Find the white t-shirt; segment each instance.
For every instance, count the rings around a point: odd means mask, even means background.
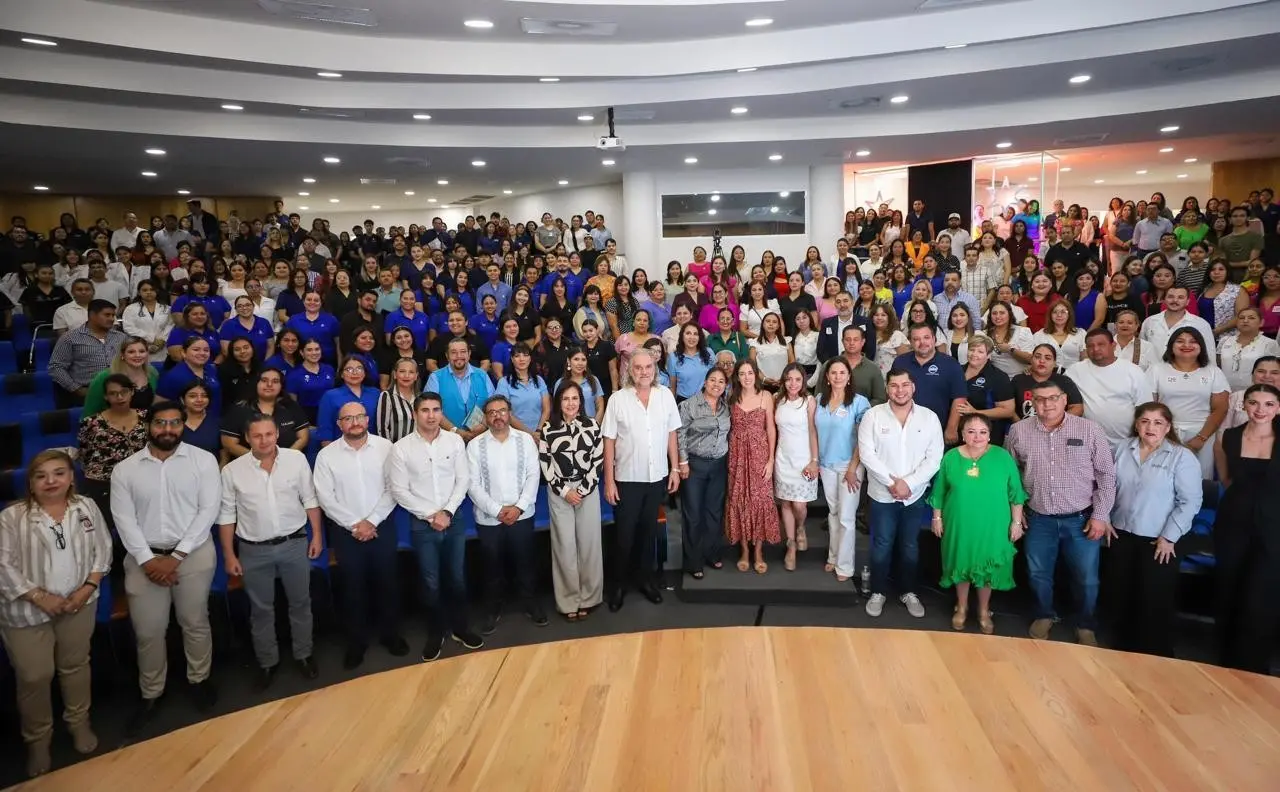
[[[1193,372],[1184,372],[1174,369],[1172,365],[1161,361],[1152,364],[1147,373],[1156,400],[1165,404],[1173,414],[1175,425],[1193,428],[1198,431],[1210,413],[1210,397],[1218,393],[1230,393],[1230,388],[1224,374],[1217,366],[1211,365]]]
[[[95,299],[101,299],[110,301],[114,305],[119,306],[121,302],[128,299],[130,295],[126,286],[118,281],[109,278],[102,282],[93,282]]]
[[[53,315],[52,323],[54,331],[65,330],[73,330],[87,323],[87,307],[81,306],[73,301],[58,308]]]
[[[1044,330],[1035,333],[1032,337],[1032,350],[1036,345],[1047,344],[1053,346],[1057,351],[1058,366],[1063,369],[1083,360],[1086,335],[1085,329],[1078,328],[1066,337],[1065,343],[1059,344],[1054,337]]]
[[[1126,360],[1118,359],[1108,366],[1099,366],[1087,359],[1070,365],[1064,373],[1077,385],[1083,400],[1084,416],[1099,424],[1113,449],[1130,437],[1135,407],[1152,400],[1153,394],[1152,384],[1140,367]]]
[[[748,343],[748,347],[755,350],[757,366],[764,377],[775,380],[780,379],[783,370],[788,362],[788,346],[784,344],[771,343],[763,344],[756,339],[751,339]]]
[[[1280,355],[1280,345],[1274,340],[1259,334],[1247,346],[1241,347],[1237,334],[1233,332],[1222,337],[1219,342],[1218,353],[1220,366],[1230,386],[1232,391],[1241,391],[1252,385],[1252,370],[1255,362],[1259,357]]]
[[[1197,329],[1204,340],[1205,347],[1210,361],[1216,360],[1216,346],[1212,329],[1204,319],[1189,313],[1171,327],[1167,323],[1165,311],[1144,319],[1139,335],[1145,344],[1150,343],[1154,348],[1152,352],[1154,359],[1162,358],[1167,349],[1168,341],[1174,332],[1183,327],[1191,327]]]
[[[779,306],[775,299],[769,299],[766,303],[766,307],[762,309],[746,305],[742,305],[740,309],[740,318],[751,332],[758,335],[764,316],[771,312],[781,317]]]
[[[1146,372],[1152,363],[1158,361],[1160,356],[1153,354],[1154,347],[1150,344],[1135,338],[1126,345],[1122,345],[1117,339],[1116,346],[1116,354],[1119,359],[1135,363]],[[1135,343],[1138,347],[1137,354],[1138,360],[1134,360],[1134,349]]]
[[[1011,378],[1026,371],[1027,363],[1017,360],[1011,352],[1002,352],[997,349],[992,351],[989,358],[993,365]],[[1009,344],[1012,348],[1029,354],[1034,349],[1033,336],[1029,328],[1014,325],[1009,340]]]

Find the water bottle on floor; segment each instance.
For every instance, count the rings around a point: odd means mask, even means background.
[[[861,572],[861,590],[863,595],[866,596],[870,594],[870,585],[871,577],[870,570],[868,565],[863,565]]]

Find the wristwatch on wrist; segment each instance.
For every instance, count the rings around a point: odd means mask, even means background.
[[[170,556],[181,562],[187,557],[187,553],[180,551],[173,551]]]

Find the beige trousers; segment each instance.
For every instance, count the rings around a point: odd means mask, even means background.
[[[97,608],[96,599],[77,613],[61,615],[46,623],[32,627],[0,628],[0,634],[15,672],[17,684],[17,700],[23,740],[29,744],[51,738],[53,723],[52,700],[50,686],[56,671],[61,688],[64,705],[63,720],[71,727],[87,723],[91,700],[91,674],[89,656]]]
[[[130,615],[137,641],[137,657],[141,694],[144,699],[154,699],[163,695],[167,673],[166,633],[170,622],[170,607],[174,610],[182,631],[188,681],[194,684],[204,681],[210,674],[212,655],[212,639],[209,622],[208,599],[217,561],[216,552],[211,538],[194,550],[178,567],[178,584],[170,587],[158,585],[149,580],[144,571],[130,556],[124,560],[125,588],[128,598]]]

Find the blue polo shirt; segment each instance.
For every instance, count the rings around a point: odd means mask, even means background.
[[[512,414],[521,421],[529,432],[538,431],[540,422],[542,409],[542,397],[550,394],[542,377],[534,375],[530,382],[520,382],[513,386],[508,377],[504,376],[499,379],[494,393],[505,396],[510,400]]]
[[[166,341],[166,346],[182,346],[190,336],[199,335],[209,343],[211,355],[211,360],[219,355],[221,351],[218,332],[208,328],[202,331],[197,331],[187,328],[174,327],[170,332]]]
[[[563,278],[566,288],[566,299],[570,302],[575,304],[579,302],[584,286],[584,280],[567,270],[562,276],[558,271],[553,271],[543,276],[538,285],[536,292],[550,296],[553,282],[558,278]]]
[[[698,354],[682,356],[674,352],[669,354],[667,362],[667,367],[669,374],[677,377],[677,388],[675,394],[679,399],[687,399],[699,393],[709,370],[714,367],[714,354],[708,353],[708,359],[705,363]]]
[[[487,346],[492,347],[497,342],[499,334],[499,324],[501,320],[500,314],[495,315],[492,320],[482,313],[478,313],[469,320],[468,325]]]
[[[184,361],[160,375],[155,392],[164,399],[179,400],[182,390],[190,383],[201,380]],[[208,413],[215,416],[221,414],[221,385],[218,379],[216,368],[211,362],[204,366],[202,380],[210,393],[210,402]]]
[[[407,318],[401,309],[397,310],[387,315],[384,322],[384,333],[389,336],[398,328],[404,327],[410,330],[413,335],[415,347],[425,349],[428,341],[428,332],[431,326],[431,322],[427,314],[415,310],[413,316]]]
[[[494,297],[497,304],[497,313],[501,313],[506,308],[510,301],[512,293],[512,288],[504,282],[500,281],[495,285],[487,281],[476,289],[475,300],[478,305],[482,305],[484,296],[491,295]]]
[[[318,372],[314,373],[309,371],[302,365],[297,366],[287,373],[285,379],[285,391],[294,397],[300,406],[312,409],[317,408],[323,395],[334,387],[335,377],[335,371],[333,367],[325,363],[321,363]]]
[[[335,360],[336,351],[336,337],[339,331],[339,322],[333,315],[321,311],[314,320],[309,320],[304,312],[293,316],[288,319],[285,326],[298,332],[304,342],[313,339],[317,340],[321,346],[323,359],[329,361]]]
[[[894,367],[909,372],[915,384],[914,402],[933,411],[943,426],[947,425],[953,400],[968,397],[968,390],[964,375],[964,368],[952,357],[935,351],[933,358],[921,365],[911,351],[895,358]]]
[[[319,400],[315,430],[317,438],[321,441],[335,441],[340,434],[337,424],[339,410],[348,403],[357,402],[361,403],[370,419],[370,432],[376,433],[373,419],[377,413],[377,405],[380,392],[376,387],[363,386],[359,397],[344,383],[340,383],[335,387],[324,393]]]
[[[253,345],[256,354],[259,359],[264,358],[268,343],[274,336],[271,325],[267,320],[258,316],[253,317],[254,321],[251,329],[245,329],[237,315],[223,324],[218,332],[220,340],[230,342],[242,337],[248,338]]]
[[[202,297],[189,293],[176,298],[171,306],[171,312],[180,315],[188,304],[195,303],[203,305],[209,314],[209,322],[212,327],[219,328],[223,323],[228,314],[232,313],[232,308],[224,297],[214,294],[206,295]]]

